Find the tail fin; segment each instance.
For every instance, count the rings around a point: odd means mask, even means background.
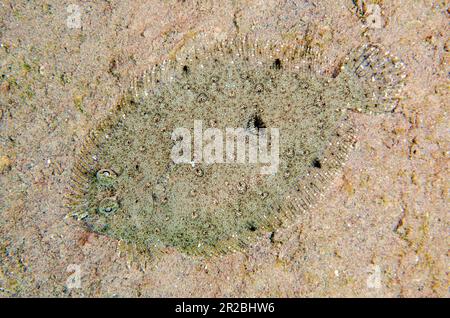
[[[405,77],[404,68],[404,64],[397,58],[386,52],[377,45],[369,44],[361,47],[354,55],[347,58],[346,63],[342,66],[342,70],[338,77],[345,76],[347,80],[350,80],[349,87],[351,91],[353,100],[359,101],[354,105],[349,105],[362,111],[378,113],[387,112],[394,110],[401,96],[401,90],[404,84],[403,81]]]

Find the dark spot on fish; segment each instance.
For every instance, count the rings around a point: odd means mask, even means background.
[[[317,158],[316,158],[312,161],[312,165],[315,169],[316,168],[320,169],[322,166],[321,161]]]
[[[273,68],[278,70],[282,68],[282,64],[280,59],[278,58],[274,60],[273,64]]]

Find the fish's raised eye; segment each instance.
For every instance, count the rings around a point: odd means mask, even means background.
[[[99,203],[98,212],[102,214],[107,216],[112,214],[118,210],[119,206],[118,202],[117,202],[116,198],[112,197],[107,197],[109,198],[105,198]]]
[[[99,184],[103,186],[109,186],[113,184],[117,177],[117,175],[113,170],[109,169],[100,169],[96,174],[96,178]]]
[[[255,85],[255,91],[258,93],[262,93],[264,91],[264,87],[263,84],[259,83]]]
[[[208,100],[208,96],[204,93],[200,93],[197,98],[197,102],[199,103],[203,103],[207,101]]]

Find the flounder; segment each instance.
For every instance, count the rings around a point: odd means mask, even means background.
[[[324,75],[317,66],[317,55],[307,46],[263,44],[245,38],[220,43],[209,49],[201,49],[155,66],[135,81],[115,110],[88,135],[73,171],[68,205],[72,215],[82,220],[90,230],[140,247],[151,252],[172,248],[188,254],[208,255],[231,252],[244,247],[264,231],[276,229],[286,220],[302,217],[312,206],[344,162],[354,140],[355,129],[348,116],[349,110],[376,113],[390,112],[397,106],[403,81],[403,63],[374,44],[366,44],[353,51],[331,76]],[[219,143],[225,143],[226,128],[243,128],[250,135],[256,135],[271,148],[277,147],[279,155],[276,170],[269,173],[260,173],[265,164],[256,161],[237,162],[232,160],[216,163],[199,160],[206,146],[198,150],[198,141],[188,142],[194,149],[185,163],[173,162],[173,150],[180,137],[173,134],[176,129],[182,127],[194,135],[200,124],[202,137],[211,128],[223,139]],[[279,135],[276,145],[269,137],[270,128],[277,128]]]

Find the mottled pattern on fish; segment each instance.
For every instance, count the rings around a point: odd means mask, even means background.
[[[200,49],[175,60],[156,65],[135,83],[118,107],[88,137],[73,172],[69,203],[73,215],[82,220],[91,230],[143,248],[151,252],[171,247],[190,254],[207,255],[232,251],[246,246],[255,236],[278,227],[292,217],[299,218],[310,209],[345,160],[350,147],[354,142],[354,128],[348,119],[348,111],[391,112],[397,104],[403,77],[403,64],[376,45],[365,45],[353,52],[331,76],[322,75],[317,66],[317,57],[309,48],[289,45],[260,44],[243,39],[219,44],[212,49]],[[171,132],[178,127],[192,128],[195,119],[203,120],[203,128],[216,127],[224,131],[226,127],[242,127],[253,130],[259,126],[280,128],[280,165],[275,175],[260,175],[258,164],[174,164],[170,157],[172,145]]]

